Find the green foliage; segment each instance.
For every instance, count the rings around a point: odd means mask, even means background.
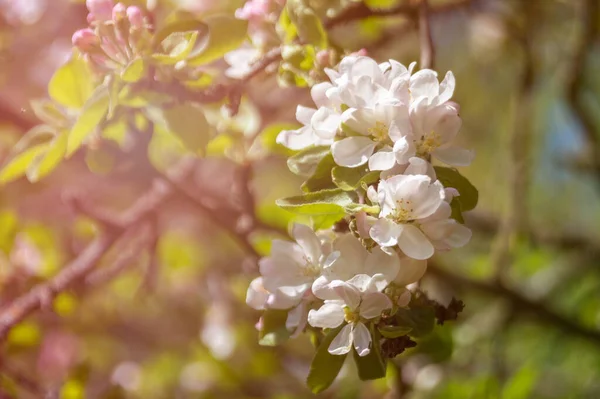
[[[535,368],[530,365],[525,365],[519,369],[505,385],[502,390],[502,398],[523,399],[531,398],[539,373]]]
[[[188,32],[173,32],[162,41],[160,46],[163,53],[158,53],[153,55],[154,60],[166,65],[173,65],[188,58],[194,47],[198,38],[198,32],[194,31]]]
[[[328,152],[318,163],[314,172],[310,178],[303,183],[301,187],[303,191],[309,193],[325,189],[336,188],[332,181],[332,170],[336,165],[332,155]]]
[[[137,82],[143,78],[146,73],[146,64],[143,58],[136,58],[129,63],[121,73],[121,79],[125,82],[129,83],[133,83]]]
[[[287,310],[269,309],[264,311],[262,318],[262,327],[259,333],[259,344],[265,346],[275,346],[280,345],[290,337],[290,334],[286,327],[286,323],[288,312]]]
[[[378,181],[380,173],[379,171],[369,171],[367,166],[362,166],[351,168],[336,166],[331,170],[332,179],[336,186],[345,191],[354,191],[364,184],[367,185],[372,184]]]
[[[211,129],[201,108],[191,103],[182,103],[169,108],[148,108],[147,113],[150,119],[156,124],[163,127],[167,131],[179,139],[186,149],[197,154],[203,154],[210,139],[211,135]]]
[[[370,351],[366,356],[359,356],[355,349],[353,349],[353,355],[357,367],[359,378],[364,381],[369,380],[373,380],[385,377],[386,373],[386,360],[381,356],[380,333],[375,329],[372,323],[370,326],[371,339],[372,339]]]
[[[411,303],[409,308],[399,308],[394,317],[398,325],[411,328],[410,336],[421,337],[428,335],[433,330],[435,321],[435,314],[433,308],[430,306]]]
[[[70,60],[58,69],[49,82],[48,91],[51,98],[58,103],[66,107],[78,109],[84,106],[94,90],[94,83],[91,72],[86,62],[75,54]]]
[[[95,90],[91,96],[86,102],[77,120],[73,126],[69,135],[68,140],[66,156],[68,157],[78,150],[86,138],[90,136],[104,119],[108,111],[109,105],[109,94],[106,85],[100,85]]]
[[[247,21],[238,19],[232,16],[231,15],[214,15],[207,18],[204,21],[208,27],[208,34],[206,39],[190,57],[187,62],[192,66],[201,66],[212,62],[222,57],[228,52],[236,49],[246,40],[247,34]]]
[[[307,379],[307,384],[313,393],[319,393],[327,389],[333,383],[345,361],[347,355],[333,355],[328,352],[328,348],[333,340],[341,330],[345,324],[334,329],[330,330],[320,344],[312,361]]]
[[[398,326],[386,325],[378,329],[381,335],[386,338],[397,338],[401,336],[406,335],[412,331],[412,327],[406,326]]]
[[[468,179],[461,175],[456,169],[445,167],[435,166],[434,168],[438,179],[443,185],[445,187],[451,187],[457,189],[460,194],[458,197],[454,197],[450,203],[452,211],[451,217],[461,223],[464,223],[462,213],[474,209],[477,204],[479,195],[477,190]]]
[[[0,173],[0,183],[4,184],[17,179],[25,175],[30,164],[38,157],[44,154],[45,151],[49,148],[49,144],[40,144],[29,148],[16,156],[5,166]]]
[[[288,168],[295,174],[302,176],[311,176],[319,163],[326,155],[330,153],[330,146],[314,146],[302,150],[290,157],[287,161]]]
[[[328,44],[327,34],[319,18],[316,14],[313,9],[310,8],[305,0],[288,0],[286,3],[286,11],[290,21],[295,27],[300,40],[304,43],[313,45],[319,48],[326,48]],[[287,23],[284,29],[287,39],[292,31]],[[287,22],[285,19],[283,22]]]
[[[69,135],[69,131],[66,130],[59,133],[53,140],[43,155],[41,155],[31,162],[27,170],[27,176],[30,182],[35,182],[51,173],[60,163],[66,154]]]
[[[356,194],[352,192],[347,192],[340,189],[332,189],[309,193],[298,196],[284,198],[277,201],[277,205],[284,209],[295,213],[307,215],[337,215],[346,212],[353,212],[357,210],[359,206],[357,202],[358,198]]]

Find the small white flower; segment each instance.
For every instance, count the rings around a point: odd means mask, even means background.
[[[411,104],[410,113],[410,119],[413,131],[394,144],[394,152],[398,163],[402,164],[407,162],[409,158],[415,156],[424,158],[433,157],[447,164],[455,166],[466,166],[470,164],[474,156],[473,152],[456,146],[453,142],[460,129],[462,122],[456,106],[449,103],[431,106],[427,104],[428,98],[420,97],[417,101]]]
[[[324,82],[313,86],[311,90],[311,95],[318,109],[298,105],[296,113],[296,119],[305,126],[295,130],[285,130],[280,133],[277,138],[277,142],[293,150],[303,149],[315,145],[331,145],[341,123],[341,116],[338,111],[342,105],[331,100],[324,93],[332,84]]]
[[[332,292],[336,299],[327,299],[322,307],[317,310],[311,310],[308,315],[308,321],[310,325],[320,328],[335,328],[343,324],[347,323],[333,340],[328,349],[329,353],[336,355],[342,355],[348,353],[353,345],[359,356],[365,356],[369,354],[372,339],[368,328],[365,324],[366,321],[379,317],[383,311],[392,307],[392,303],[388,296],[380,292],[387,286],[388,282],[383,275],[378,274],[372,277],[361,274],[346,282],[339,280],[331,282]]]
[[[350,167],[359,166],[369,162],[369,170],[388,170],[396,164],[395,156],[391,149],[395,142],[411,132],[408,109],[404,104],[378,104],[371,108],[351,108],[342,113],[342,122],[359,135],[347,137],[332,144],[332,154],[336,163],[341,166]]]
[[[330,266],[340,254],[336,252],[327,253],[323,251],[322,243],[309,226],[299,224],[295,224],[292,230],[292,235],[296,243],[280,240],[273,240],[271,255],[260,260],[259,265],[263,286],[271,294],[268,299],[267,307],[277,309],[287,309],[298,305],[302,299],[311,294],[311,287],[314,281],[323,273],[323,269]]]
[[[432,243],[436,250],[448,250],[461,247],[467,244],[470,240],[472,233],[470,229],[451,218],[451,208],[448,202],[443,202],[435,213],[428,217],[420,221],[420,228]]]
[[[398,246],[406,255],[415,259],[428,259],[434,254],[434,246],[420,228],[421,220],[433,215],[444,201],[444,188],[438,180],[432,183],[430,177],[422,175],[399,175],[380,181],[377,192],[371,186],[368,192],[369,199],[373,202],[379,204],[381,209],[378,220],[374,223],[369,232],[372,239],[384,248]]]
[[[225,61],[231,66],[225,71],[225,75],[230,78],[236,79],[240,79],[247,75],[252,70],[252,63],[256,61],[261,56],[260,51],[252,47],[242,47],[242,48],[228,52],[224,56]]]
[[[396,277],[400,268],[400,262],[398,257],[388,255],[379,248],[374,248],[369,252],[364,247],[350,232],[333,241],[333,250],[340,255],[335,262],[323,270],[323,275],[316,279],[311,287],[314,295],[322,299],[333,299],[330,295],[332,289],[330,283],[335,280],[340,280],[344,281],[349,280],[353,277],[360,274],[369,276],[382,275],[386,281],[393,281]]]
[[[427,105],[435,106],[443,104],[450,100],[454,92],[455,86],[456,84],[454,74],[450,71],[447,72],[443,81],[439,83],[437,78],[438,74],[434,71],[429,69],[422,69],[411,76],[409,86],[410,91],[413,101],[417,102],[420,98],[424,98]]]

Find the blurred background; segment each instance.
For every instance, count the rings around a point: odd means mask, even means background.
[[[596,0],[430,0],[431,24],[436,53],[435,68],[442,74],[452,69],[458,81],[454,99],[461,105],[461,144],[476,151],[475,163],[461,170],[480,190],[479,206],[465,217],[474,234],[469,246],[433,257],[422,285],[429,295],[445,304],[455,295],[467,304],[458,321],[436,327],[435,333],[395,359],[386,379],[360,383],[350,361],[333,387],[319,396],[326,398],[508,398],[600,398],[600,62],[600,2]],[[248,282],[257,275],[247,249],[216,220],[184,200],[175,200],[156,213],[154,249],[134,256],[119,270],[111,270],[111,260],[130,247],[123,245],[107,254],[96,275],[62,294],[11,330],[0,357],[0,398],[263,398],[286,399],[313,397],[303,383],[314,351],[306,335],[275,348],[258,346],[255,324],[260,314],[244,304]],[[125,157],[96,162],[91,173],[83,156],[76,155],[39,183],[31,184],[23,179],[0,188],[0,306],[56,274],[92,240],[100,226],[65,203],[65,193],[78,193],[111,210],[125,209],[147,189],[156,172],[144,164],[145,148],[133,148]],[[71,55],[71,33],[87,25],[84,2],[61,0],[0,0],[0,163],[23,133],[37,123],[29,101],[46,95],[46,86],[54,71]],[[356,21],[335,28],[331,35],[344,49],[365,49],[379,62],[391,58],[407,64],[420,58],[416,22],[400,15]],[[301,180],[286,169],[285,153],[271,144],[274,152],[254,164],[251,185],[259,223],[275,228],[247,236],[254,252],[265,254],[276,229],[285,229],[294,216],[275,207],[274,199],[298,193]],[[277,88],[274,76],[261,76],[253,81],[239,121],[229,128],[261,133],[267,148],[273,140],[273,126],[292,123],[297,103],[310,104],[305,90]],[[197,162],[186,188],[235,221],[241,212],[238,197],[239,166],[216,154]],[[243,1],[181,0],[176,5],[196,13],[236,10]]]

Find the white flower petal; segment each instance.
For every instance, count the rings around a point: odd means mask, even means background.
[[[366,137],[350,137],[334,142],[332,145],[332,154],[335,161],[338,165],[348,167],[354,167],[362,165],[366,163],[373,152],[375,144],[372,140]]]
[[[324,139],[332,139],[334,138],[341,123],[341,116],[329,108],[321,107],[313,114],[310,122],[311,128],[315,131],[316,135]]]
[[[335,303],[326,303],[317,310],[311,309],[308,314],[308,322],[311,326],[319,328],[335,328],[342,324],[344,320],[344,310],[339,304]]]
[[[448,71],[445,76],[439,87],[439,91],[438,104],[442,104],[448,101],[452,96],[454,92],[455,86],[456,85],[455,78],[452,72]]]
[[[346,354],[351,351],[352,345],[352,325],[348,324],[342,328],[342,329],[338,334],[333,340],[328,348],[328,352],[334,355],[342,355]]]
[[[400,286],[406,286],[420,280],[425,273],[427,268],[427,260],[418,260],[407,256],[400,259],[400,269],[394,282]]]
[[[398,246],[406,255],[412,258],[421,260],[430,258],[434,253],[434,248],[429,240],[420,229],[413,225],[405,225],[403,231],[398,240]]]
[[[393,151],[395,155],[397,163],[401,165],[408,163],[410,158],[414,157],[416,153],[416,149],[413,141],[412,136],[405,136],[398,139],[394,144]]]
[[[261,310],[264,309],[265,304],[267,301],[269,293],[263,286],[262,277],[259,277],[252,280],[247,291],[246,299],[246,303],[251,307],[257,310]]]
[[[437,159],[446,164],[454,166],[469,166],[474,158],[474,152],[469,150],[465,149],[452,145],[443,148],[439,148],[434,151],[432,155]]]
[[[383,275],[388,282],[394,281],[400,269],[400,259],[396,256],[390,256],[378,248],[374,248],[367,256],[366,261],[365,259],[364,273],[373,276],[379,273]]]
[[[439,83],[436,72],[432,70],[428,69],[422,69],[411,76],[410,81],[410,90],[413,98],[425,97],[431,100],[438,96],[439,92]]]
[[[321,243],[317,237],[314,231],[309,227],[303,224],[295,223],[292,229],[292,236],[302,248],[304,252],[307,256],[310,261],[314,264],[318,263],[322,254]]]
[[[392,168],[396,163],[395,153],[390,149],[384,149],[375,153],[369,158],[368,164],[370,171],[388,170]]]
[[[405,226],[399,225],[388,219],[383,218],[378,220],[371,228],[369,232],[372,239],[381,246],[387,247],[396,245],[398,242],[398,238],[402,233]]]
[[[324,82],[314,85],[311,89],[311,96],[314,102],[317,107],[330,107],[333,105],[329,98],[328,98],[326,94],[327,90],[331,88],[332,84],[328,82]]]
[[[316,144],[316,141],[313,130],[310,127],[306,126],[296,130],[284,130],[280,132],[276,139],[276,142],[290,149],[294,150],[298,150],[303,149]]]
[[[384,310],[392,308],[392,303],[388,296],[379,292],[375,292],[364,295],[359,309],[360,316],[366,319],[372,319],[380,316]]]
[[[365,356],[370,353],[371,336],[369,330],[363,323],[359,322],[354,325],[352,331],[352,336],[351,338],[354,344],[354,347],[360,357]]]
[[[360,292],[355,286],[345,282],[338,280],[334,280],[330,285],[333,289],[337,295],[349,308],[353,310],[358,308],[361,299]]]
[[[296,112],[296,120],[304,125],[310,125],[312,116],[314,115],[317,110],[312,108],[306,107],[298,104]]]

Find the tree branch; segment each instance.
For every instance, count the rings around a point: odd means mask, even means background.
[[[435,53],[435,48],[433,42],[431,28],[429,18],[429,9],[428,0],[421,0],[419,6],[419,15],[418,13],[419,27],[420,51],[421,52],[420,67],[422,69],[434,69]]]
[[[450,272],[439,267],[431,262],[429,262],[428,269],[428,274],[433,275],[449,286],[476,291],[486,295],[491,295],[503,298],[509,301],[517,313],[526,314],[536,317],[541,321],[554,326],[570,334],[578,336],[600,346],[600,331],[588,328],[571,319],[557,313],[550,309],[543,303],[530,300],[521,294],[506,287],[500,282],[491,283],[475,280]]]

